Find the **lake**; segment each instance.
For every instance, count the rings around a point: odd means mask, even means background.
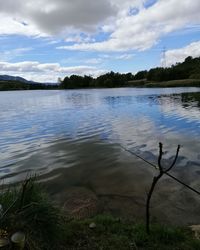
[[[102,210],[118,215],[143,218],[146,195],[156,171],[143,161],[127,152],[124,148],[130,150],[149,161],[156,164],[158,155],[158,143],[162,142],[164,146],[164,163],[167,167],[173,159],[177,145],[181,144],[181,151],[176,165],[171,173],[178,178],[200,191],[200,88],[155,88],[151,89],[143,88],[119,88],[117,89],[107,89],[32,91],[26,91],[0,92],[0,177],[3,184],[19,182],[30,175],[36,174],[39,180],[45,184],[52,197],[61,197],[62,202],[67,193],[80,193],[73,190],[91,191],[100,201]],[[200,216],[199,211],[200,197],[167,177],[163,177],[153,197],[152,212],[155,218],[160,218],[169,223],[188,224],[195,224],[200,223]]]

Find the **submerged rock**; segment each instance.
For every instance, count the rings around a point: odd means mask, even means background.
[[[98,200],[95,194],[90,190],[86,188],[82,187],[73,187],[67,189],[63,192],[55,196],[57,203],[63,207],[63,209],[69,216],[77,219],[81,219],[93,216],[97,214],[98,210]]]

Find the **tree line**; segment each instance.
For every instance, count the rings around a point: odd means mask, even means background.
[[[149,70],[143,70],[138,72],[134,75],[133,73],[116,73],[112,71],[95,78],[91,76],[85,75],[86,76],[75,75],[67,76],[57,85],[36,84],[26,83],[18,81],[0,81],[0,90],[23,90],[46,89],[65,89],[88,88],[104,88],[123,87],[140,86],[144,86],[149,83],[160,83],[168,81],[177,80],[188,79],[188,83],[190,83],[192,79],[196,79],[200,81],[200,57],[194,58],[189,56],[181,63],[176,63],[176,64],[166,68],[160,67],[153,68]],[[158,85],[161,87],[163,85]]]
[[[39,83],[33,83],[35,84],[28,83],[17,81],[12,80],[9,80],[5,81],[0,81],[0,91],[15,90],[31,90],[48,89],[54,89],[58,88],[58,85],[47,85]]]
[[[66,76],[61,82],[60,87],[64,89],[84,88],[88,88],[103,87],[108,88],[117,87],[138,86],[142,85],[147,82],[161,82],[174,80],[189,79],[200,79],[200,57],[196,58],[190,56],[185,59],[185,62],[175,64],[170,67],[162,68],[164,67],[159,67],[153,68],[149,70],[138,71],[135,75],[130,72],[125,74],[115,73],[112,71],[108,73],[102,75],[94,79],[92,76],[80,76],[76,75]]]
[[[104,87],[108,88],[125,86],[126,83],[134,79],[134,77],[131,72],[126,74],[114,73],[112,70],[111,72],[104,74],[96,78],[94,78],[91,76],[86,76],[88,75],[83,76],[71,75],[70,77],[66,76],[63,81],[62,81],[60,86],[65,89],[82,88]]]

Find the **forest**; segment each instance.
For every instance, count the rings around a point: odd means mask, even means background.
[[[13,81],[8,80],[6,81],[0,81],[0,91],[15,90],[31,90],[48,89],[54,89],[58,88],[58,85],[47,85],[39,83],[34,83],[34,84],[22,82],[21,81],[17,81],[11,80]]]
[[[131,73],[122,74],[118,73],[110,72],[95,78],[91,76],[78,76],[76,75],[66,76],[61,83],[60,87],[64,89],[83,88],[98,88],[102,87],[106,88],[121,87],[144,86],[149,83],[160,83],[159,87],[162,87],[162,83],[170,81],[179,80],[184,80],[188,79],[188,83],[192,86],[193,85],[199,85],[200,79],[200,57],[196,58],[190,56],[185,59],[185,62],[175,64],[170,67],[165,68],[161,67],[153,68],[149,70],[138,71],[135,75]],[[174,82],[179,86],[182,83],[184,87],[185,83],[186,82]]]

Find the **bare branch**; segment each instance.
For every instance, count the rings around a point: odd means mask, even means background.
[[[163,169],[161,163],[163,152],[162,148],[163,150],[163,144],[161,143],[159,143],[159,152],[158,163],[159,171],[162,172],[163,172]]]
[[[146,230],[147,234],[150,234],[150,204],[151,198],[155,189],[156,185],[161,177],[172,169],[175,164],[177,160],[180,148],[180,145],[178,145],[176,153],[176,155],[173,162],[167,170],[164,169],[161,163],[163,152],[163,144],[161,143],[159,143],[159,153],[158,160],[159,174],[153,178],[152,184],[148,194],[147,193],[146,210]]]
[[[175,157],[173,162],[169,168],[165,171],[165,173],[169,172],[174,166],[177,160],[180,148],[180,145],[178,145]]]

